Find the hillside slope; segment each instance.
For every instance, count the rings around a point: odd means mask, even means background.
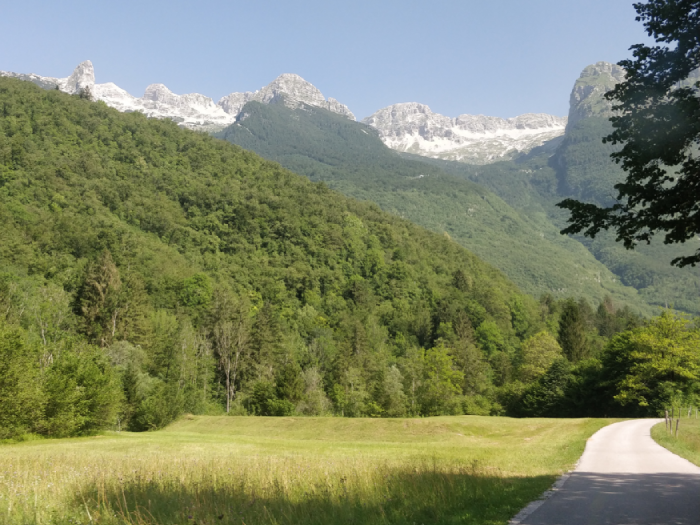
[[[611,147],[601,141],[612,129],[606,116],[582,117],[568,128],[563,140],[553,151],[535,152],[516,161],[496,163],[486,166],[472,166],[455,162],[439,161],[414,156],[410,158],[426,162],[456,176],[463,177],[491,190],[528,218],[557,229],[565,228],[568,214],[556,207],[556,203],[568,197],[605,206],[613,204],[616,195],[615,184],[624,179],[625,173],[610,159]],[[626,250],[622,244],[616,242],[613,233],[602,232],[594,239],[577,237],[578,241],[625,285],[636,288],[643,299],[649,304],[660,307],[670,306],[694,314],[700,313],[700,276],[697,269],[671,267],[671,259],[694,252],[700,241],[694,239],[683,245],[664,245],[661,238],[655,238],[650,245],[639,245],[632,251]]]
[[[339,117],[321,109],[309,107],[293,110],[282,105],[266,105],[251,103],[246,105],[238,122],[217,135],[307,176],[314,181],[323,181],[333,188],[353,197],[376,202],[385,210],[440,233],[444,233],[502,271],[525,291],[536,297],[548,292],[557,297],[581,296],[596,304],[609,294],[620,304],[628,304],[645,313],[650,311],[633,289],[624,286],[578,242],[560,235],[558,229],[548,221],[533,219],[519,213],[488,189],[452,176],[423,162],[404,158],[384,145],[373,128]]]
[[[37,358],[26,362],[25,387],[37,362],[54,370],[62,382],[81,361],[65,361],[88,342],[100,349],[92,354],[106,371],[108,359],[124,387],[120,424],[133,429],[158,428],[183,411],[202,413],[236,402],[236,410],[268,415],[285,413],[392,416],[463,413],[467,397],[481,395],[511,379],[521,341],[555,321],[500,272],[452,241],[379,209],[377,205],[351,199],[226,142],[181,128],[171,121],[148,119],[139,113],[123,114],[107,106],[17,80],[0,78],[0,339],[2,353],[14,345]],[[15,429],[61,435],[88,431],[65,424],[63,396],[51,397],[44,416],[18,423]],[[114,424],[113,413],[106,411],[100,425]],[[65,391],[78,396],[78,386]],[[479,411],[489,413],[488,401]]]
[[[625,173],[609,158],[614,146],[602,143],[602,138],[611,132],[611,103],[604,98],[604,94],[624,78],[624,70],[615,64],[599,62],[585,68],[574,84],[570,97],[570,107],[566,131],[564,135],[512,161],[500,162],[485,166],[475,166],[460,162],[441,161],[421,156],[403,154],[408,158],[428,163],[456,176],[470,180],[492,191],[527,218],[545,229],[553,227],[558,230],[565,228],[568,215],[556,207],[556,203],[566,198],[572,198],[605,206],[613,204],[617,194],[613,186],[625,178]],[[699,242],[696,238],[685,245],[664,245],[661,238],[654,239],[651,245],[641,245],[631,252],[616,242],[613,234],[603,232],[595,239],[577,238],[595,258],[607,267],[622,284],[636,288],[647,304],[661,307],[670,306],[694,314],[700,314],[700,275],[692,268],[681,269],[669,266],[672,259],[696,251]]]

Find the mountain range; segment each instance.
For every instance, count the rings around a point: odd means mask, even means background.
[[[471,164],[485,164],[500,160],[510,159],[563,135],[568,119],[545,114],[526,114],[507,119],[477,115],[460,115],[454,119],[432,112],[428,106],[417,103],[400,103],[382,109],[361,121],[378,129],[383,142],[394,150],[413,153],[428,157],[467,162]]]
[[[354,120],[354,116],[348,108],[333,98],[326,99],[316,87],[295,74],[283,74],[266,86],[254,92],[234,92],[222,98],[216,103],[210,97],[197,93],[179,95],[175,94],[162,84],[151,84],[146,88],[143,96],[138,98],[111,82],[99,84],[95,82],[94,68],[91,61],[87,60],[77,66],[71,75],[65,78],[44,77],[39,75],[0,71],[0,76],[12,77],[32,82],[46,89],[57,89],[74,95],[87,88],[93,100],[102,100],[109,106],[124,112],[140,111],[149,117],[160,118],[169,118],[184,127],[197,130],[212,131],[220,130],[236,121],[244,104],[250,101],[269,103],[284,97],[285,103],[295,107],[302,103],[326,109]]]
[[[453,118],[434,113],[425,105],[412,102],[392,105],[377,111],[362,121],[379,130],[382,141],[392,149],[438,158],[483,164],[516,157],[563,135],[567,119],[546,114],[526,114],[508,119],[479,115],[463,115]],[[54,88],[73,94],[87,88],[93,98],[121,111],[139,111],[150,117],[171,119],[186,128],[215,132],[233,123],[240,117],[243,106],[248,102],[255,101],[268,104],[283,98],[286,104],[293,108],[303,104],[328,110],[355,121],[355,116],[347,106],[332,98],[327,98],[313,85],[296,74],[282,74],[269,84],[254,92],[233,92],[217,101],[198,93],[176,95],[163,84],[150,84],[139,99],[112,82],[96,84],[93,64],[88,60],[78,65],[72,74],[65,78],[44,77],[39,75],[0,71],[0,76],[8,76],[30,81],[46,89]]]
[[[350,196],[379,203],[382,208],[432,230],[446,234],[501,270],[532,296],[551,292],[555,297],[578,296],[597,303],[606,295],[649,314],[649,305],[671,305],[690,312],[698,312],[697,297],[700,281],[689,269],[671,268],[668,263],[681,248],[657,243],[628,253],[607,234],[594,240],[567,238],[558,234],[567,217],[554,205],[563,198],[572,197],[608,205],[623,172],[608,158],[612,148],[599,140],[609,132],[610,105],[602,96],[625,76],[621,67],[601,61],[586,68],[572,86],[568,118],[532,113],[509,119],[466,115],[451,118],[432,113],[427,106],[417,103],[398,104],[384,108],[358,123],[349,109],[297,75],[285,74],[256,92],[233,93],[216,102],[202,94],[175,95],[161,84],[150,85],[139,99],[112,84],[95,84],[92,64],[86,60],[69,77],[62,79],[4,72],[0,75],[28,80],[44,88],[76,93],[88,87],[92,96],[121,111],[139,111],[150,117],[170,118],[183,127],[215,132],[222,137]]]

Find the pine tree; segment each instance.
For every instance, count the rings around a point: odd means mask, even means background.
[[[560,317],[558,339],[564,354],[570,362],[576,362],[587,357],[588,351],[588,347],[587,336],[585,326],[585,320],[579,305],[574,300],[566,300]]]

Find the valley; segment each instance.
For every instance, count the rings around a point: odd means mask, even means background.
[[[536,525],[641,522],[695,523],[700,511],[700,272],[700,1],[593,2],[582,4],[465,2],[430,4],[280,2],[13,3],[2,10],[0,37],[7,52],[0,62],[0,525]]]
[[[628,258],[612,240],[603,236],[593,242],[559,235],[566,219],[555,204],[568,195],[605,203],[615,176],[608,163],[609,148],[601,144],[606,107],[595,101],[615,79],[605,63],[586,69],[574,89],[566,132],[507,161],[472,164],[395,151],[385,145],[383,132],[361,121],[296,75],[284,75],[256,93],[229,95],[224,104],[236,120],[212,136],[191,122],[179,121],[172,109],[191,111],[196,97],[177,98],[155,84],[146,89],[164,118],[141,110],[120,111],[93,97],[105,85],[95,84],[91,63],[85,62],[67,80],[9,74],[0,79],[2,113],[0,145],[3,242],[0,246],[0,297],[4,313],[0,336],[13,367],[36,381],[10,383],[7,398],[22,404],[6,424],[3,437],[84,435],[109,426],[137,431],[162,428],[183,414],[325,415],[391,417],[457,414],[547,416],[645,414],[659,407],[620,403],[623,382],[608,375],[633,373],[609,366],[618,353],[632,351],[623,334],[653,335],[665,322],[684,334],[686,321],[664,314],[648,321],[662,305],[693,312],[697,281],[691,272],[665,266],[657,244]],[[559,134],[565,121],[534,115],[503,121],[461,118],[447,123],[463,125],[474,135],[550,127]],[[98,396],[100,404],[84,404],[81,396]]]

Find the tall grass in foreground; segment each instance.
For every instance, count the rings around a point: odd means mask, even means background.
[[[332,461],[312,462],[307,460],[258,458],[226,465],[218,462],[138,460],[134,458],[122,464],[81,465],[77,457],[58,457],[56,461],[73,463],[74,468],[58,472],[55,464],[41,461],[10,464],[2,477],[11,476],[10,491],[3,495],[6,523],[113,523],[158,524],[211,523],[281,524],[462,523],[501,523],[553,482],[553,477],[519,478],[503,476],[496,470],[473,465],[451,466],[432,464],[377,464],[360,460],[348,464]]]
[[[445,436],[445,418],[419,424],[433,424],[434,436],[420,434],[420,443],[409,444],[378,442],[369,446],[353,441],[272,440],[248,428],[248,436],[164,432],[38,442],[0,447],[0,523],[24,525],[129,524],[137,525],[202,524],[280,525],[285,524],[433,524],[438,523],[503,524],[521,508],[544,491],[579,455],[588,436],[604,421],[569,420],[569,431],[564,420],[539,420],[539,426],[527,421],[509,422],[507,432],[494,425],[473,436],[464,435],[469,419],[459,427],[462,432]],[[300,425],[326,424],[318,421],[300,421]],[[397,438],[384,429],[386,440]]]
[[[655,441],[672,452],[700,466],[700,419],[696,419],[692,418],[681,418],[679,426],[678,436],[675,438],[675,419],[674,422],[674,435],[667,431],[664,423],[659,423],[652,428],[651,435]]]

